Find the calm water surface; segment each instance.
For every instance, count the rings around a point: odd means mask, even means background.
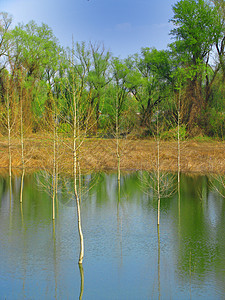
[[[52,211],[50,192],[47,181],[39,175],[25,176],[22,206],[19,201],[20,187],[20,178],[13,178],[11,198],[8,178],[0,178],[0,299],[80,299],[130,299],[225,299],[225,202],[206,176],[188,176],[182,175],[180,201],[176,189],[176,176],[172,181],[171,197],[161,198],[161,211],[159,232],[157,228],[157,201],[151,188],[143,183],[143,175],[134,173],[122,176],[121,181],[120,194],[116,174],[101,174],[97,176],[87,176],[82,179],[86,190],[82,197],[82,222],[85,241],[85,255],[82,272],[78,267],[79,243],[76,219],[76,210],[72,194],[72,181],[66,177],[60,180],[55,224],[51,221]]]

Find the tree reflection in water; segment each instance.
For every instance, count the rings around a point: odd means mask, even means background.
[[[0,179],[0,258],[3,263],[0,273],[1,278],[5,277],[2,293],[9,298],[25,295],[31,298],[37,291],[41,296],[73,298],[75,294],[80,298],[91,297],[100,298],[102,294],[106,299],[110,294],[116,298],[148,298],[150,288],[153,298],[166,298],[166,290],[169,284],[172,297],[187,298],[196,298],[200,295],[221,298],[225,291],[223,268],[225,264],[225,240],[224,236],[225,220],[225,201],[216,190],[222,191],[218,181],[214,181],[212,186],[210,177],[196,175],[188,176],[181,173],[180,188],[180,210],[178,204],[179,195],[173,194],[166,199],[162,198],[160,232],[156,225],[157,219],[157,201],[154,201],[154,193],[143,193],[141,175],[136,173],[127,173],[122,175],[118,186],[117,175],[102,173],[96,181],[92,175],[82,176],[80,186],[87,187],[86,192],[82,198],[82,214],[84,231],[86,238],[85,285],[83,268],[74,267],[79,249],[78,237],[75,228],[74,204],[70,195],[73,187],[72,179],[59,177],[58,188],[59,205],[57,219],[52,223],[51,216],[52,206],[49,194],[37,188],[37,177],[25,175],[23,193],[23,207],[20,203],[20,179],[13,177],[11,184],[8,176]],[[29,283],[31,279],[39,284],[39,288],[31,287]],[[15,285],[14,277],[21,281],[21,285]],[[158,288],[154,290],[154,282],[158,282]],[[152,281],[152,287],[148,285]],[[98,285],[101,284],[101,292]],[[175,177],[174,186],[177,182]],[[139,295],[135,294],[138,289]]]

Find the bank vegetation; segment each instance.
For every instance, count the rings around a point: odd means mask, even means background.
[[[150,46],[140,50],[140,52],[123,59],[116,57],[100,43],[71,42],[71,48],[64,49],[59,43],[52,30],[45,24],[38,25],[33,21],[12,27],[12,18],[6,13],[0,13],[0,128],[1,146],[0,167],[29,169],[36,168],[48,168],[54,164],[55,171],[58,167],[56,160],[61,166],[61,172],[70,172],[73,164],[70,160],[74,158],[83,170],[98,169],[114,169],[116,163],[123,170],[154,169],[156,150],[155,141],[160,141],[160,164],[162,169],[173,171],[180,167],[180,171],[213,172],[222,172],[224,168],[225,98],[225,47],[225,12],[224,1],[180,0],[173,7],[173,15],[170,21],[173,27],[170,33],[172,41],[165,50],[158,50]],[[180,161],[177,167],[177,156]]]

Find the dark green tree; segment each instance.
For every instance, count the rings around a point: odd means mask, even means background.
[[[155,49],[143,48],[140,55],[137,54],[132,57],[130,57],[126,60],[126,64],[129,70],[129,73],[126,79],[126,85],[128,89],[136,99],[139,103],[140,115],[140,125],[144,128],[151,129],[151,123],[154,110],[168,95],[168,91],[169,83],[171,79],[170,75],[171,69],[170,59],[169,56],[169,52],[163,50],[159,51]]]
[[[174,5],[173,8],[174,15],[171,21],[175,27],[171,31],[171,35],[176,39],[170,46],[177,59],[177,61],[182,67],[187,68],[190,75],[187,82],[185,102],[182,106],[182,115],[186,117],[182,121],[188,124],[189,131],[193,133],[196,126],[201,128],[201,121],[202,113],[207,109],[207,102],[209,98],[209,80],[208,71],[209,58],[212,51],[213,47],[218,40],[221,34],[221,26],[216,8],[204,0],[181,0]],[[203,84],[208,88],[208,90],[205,90],[207,94],[203,93]]]

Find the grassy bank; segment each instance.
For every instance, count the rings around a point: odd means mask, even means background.
[[[190,141],[181,142],[181,172],[187,172],[210,173],[225,173],[225,142]],[[117,170],[116,142],[112,139],[85,139],[82,144],[79,150],[79,158],[82,171],[105,170]],[[157,155],[157,146],[155,140],[120,140],[119,145],[121,157],[121,170],[151,170],[156,169]],[[26,172],[32,172],[38,169],[51,169],[53,164],[53,142],[51,137],[47,135],[33,135],[26,138],[24,146]],[[177,171],[177,141],[160,141],[160,169],[167,171]],[[59,172],[72,174],[73,165],[72,162],[72,140],[59,138],[58,147],[57,146]],[[12,153],[12,165],[14,174],[20,173],[22,165],[21,160],[21,149],[20,140],[13,138],[11,151]],[[0,137],[0,172],[7,174],[8,168],[8,143],[6,137]]]

